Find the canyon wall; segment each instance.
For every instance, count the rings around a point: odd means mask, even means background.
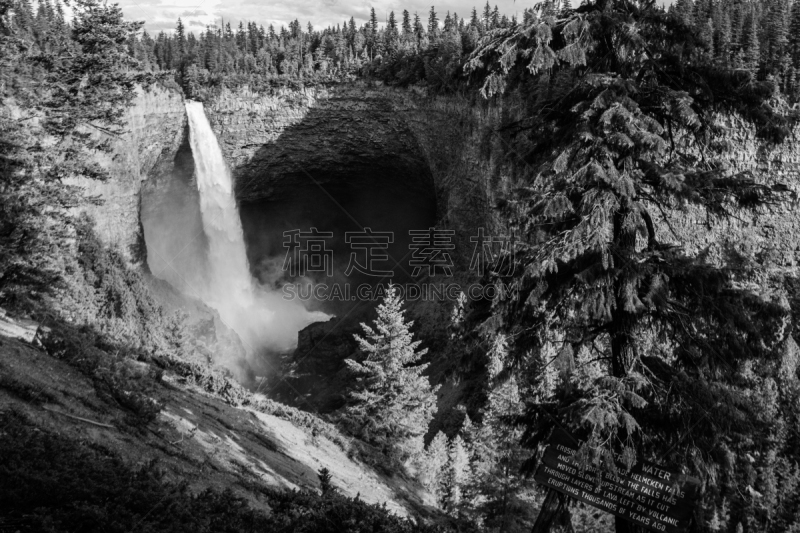
[[[140,194],[143,183],[151,176],[158,174],[168,175],[176,153],[184,136],[186,121],[183,98],[179,91],[154,85],[148,89],[138,89],[136,99],[127,112],[126,132],[119,136],[92,129],[85,130],[97,138],[110,140],[111,152],[95,152],[94,159],[112,177],[104,182],[86,178],[75,178],[69,182],[84,188],[86,197],[97,197],[103,201],[95,205],[88,205],[82,208],[95,220],[97,233],[105,243],[115,246],[133,263],[141,262],[145,258],[139,214]]]
[[[354,82],[346,85],[275,89],[271,94],[257,94],[246,90],[226,91],[205,106],[207,114],[235,176],[237,197],[244,204],[313,189],[334,190],[345,181],[357,188],[385,188],[392,194],[404,191],[428,193],[432,186],[436,197],[437,223],[469,229],[482,225],[501,227],[504,223],[494,216],[493,204],[514,185],[502,161],[503,143],[490,131],[500,121],[501,107],[474,103],[456,97],[426,98],[422,90],[385,88],[364,82]],[[84,208],[95,218],[100,236],[107,243],[117,245],[132,262],[143,259],[142,234],[139,217],[142,183],[156,191],[170,182],[180,145],[186,141],[186,119],[182,95],[176,90],[157,86],[140,91],[128,114],[127,132],[118,138],[92,129],[89,133],[111,140],[112,152],[96,154],[97,160],[113,178],[104,182],[80,178],[72,181],[103,202]],[[784,203],[760,208],[754,216],[735,216],[725,220],[708,219],[702,211],[691,208],[674,213],[677,222],[659,236],[665,242],[687,239],[694,251],[727,241],[777,267],[795,269],[800,263],[800,246],[794,240],[800,225],[795,196],[800,190],[800,128],[781,146],[769,146],[756,138],[754,127],[735,117],[723,117],[718,124],[726,131],[715,142],[715,157],[739,172],[750,171],[758,183],[783,183],[791,190]],[[700,153],[708,150],[687,137],[678,142],[688,153],[695,153],[698,167],[705,164]],[[370,174],[381,179],[369,184]]]
[[[354,82],[346,85],[275,89],[271,94],[255,93],[245,88],[234,92],[225,90],[214,100],[206,103],[206,112],[235,175],[238,200],[245,202],[279,196],[285,191],[308,185],[311,175],[324,186],[335,185],[336,178],[344,176],[359,183],[359,172],[364,168],[384,167],[390,171],[384,184],[388,187],[426,189],[430,177],[438,193],[459,189],[466,182],[486,196],[491,194],[487,188],[491,183],[484,178],[492,174],[490,161],[481,156],[480,150],[487,128],[500,120],[500,110],[495,106],[471,106],[467,99],[451,97],[428,99],[423,90],[390,88],[364,82]],[[446,198],[438,198],[445,201],[439,218],[446,218],[451,212]],[[398,169],[415,171],[414,180],[398,173]],[[392,182],[396,175],[400,183]]]
[[[394,274],[410,278],[410,270],[403,260],[409,254],[410,230],[424,230],[435,225],[437,218],[436,186],[423,148],[397,104],[402,91],[384,91],[359,82],[342,85],[309,87],[302,89],[281,88],[266,93],[254,94],[245,89],[234,93],[225,91],[206,105],[207,114],[233,172],[250,264],[257,278],[264,284],[280,285],[286,277],[287,232],[308,232],[314,228],[328,235],[325,248],[332,253],[330,275],[343,283],[351,251],[346,234],[367,229],[392,235],[387,245],[390,261],[383,270],[399,265]],[[320,306],[330,313],[343,314],[351,303],[327,301]],[[345,281],[355,284],[377,281],[363,272],[357,272]]]
[[[384,187],[425,189],[430,186],[426,163],[421,157],[421,148],[403,116],[398,112],[392,94],[371,90],[365,83],[351,85],[297,89],[279,89],[270,94],[255,94],[245,89],[234,93],[226,90],[214,100],[206,103],[206,112],[235,175],[237,199],[243,202],[279,197],[300,188],[321,186],[337,188],[343,178],[357,187],[372,186],[366,181],[380,172]],[[394,179],[403,179],[404,183],[397,183]]]
[[[245,89],[234,92],[226,91],[206,104],[207,114],[232,168],[246,233],[250,235],[247,248],[265,248],[276,254],[275,235],[260,240],[252,235],[275,219],[264,220],[265,212],[274,210],[278,224],[285,220],[341,228],[342,221],[320,215],[326,210],[338,210],[359,226],[380,226],[394,228],[396,237],[406,229],[449,228],[464,234],[475,234],[475,228],[495,225],[492,205],[495,192],[504,188],[492,160],[480,152],[487,132],[499,119],[500,112],[495,106],[472,106],[468,100],[449,97],[430,99],[421,90],[380,87],[363,81],[344,85],[277,89],[268,94],[256,94]],[[401,256],[409,251],[398,248],[394,251]],[[254,264],[260,258],[250,255]]]

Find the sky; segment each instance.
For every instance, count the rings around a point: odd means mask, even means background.
[[[359,26],[368,20],[371,6],[375,8],[379,22],[384,22],[390,11],[394,11],[399,21],[403,9],[407,9],[413,16],[415,10],[426,24],[431,0],[382,0],[378,3],[364,0],[274,0],[268,1],[244,0],[116,0],[128,19],[146,21],[145,29],[150,33],[173,30],[179,16],[187,28],[196,32],[203,30],[207,24],[219,24],[221,19],[231,22],[233,27],[243,20],[253,21],[266,27],[273,23],[277,30],[281,25],[288,26],[288,22],[298,19],[304,29],[309,21],[317,29],[343,22],[353,16]],[[469,16],[474,5],[480,13],[486,0],[456,0],[437,0],[436,11],[442,21],[447,11],[455,12],[461,17]],[[514,13],[520,18],[523,9],[534,5],[534,1],[510,0],[490,0],[492,6],[497,5],[501,13],[511,17]]]

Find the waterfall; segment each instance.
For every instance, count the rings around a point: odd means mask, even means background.
[[[264,347],[285,350],[296,345],[296,332],[312,322],[328,318],[327,314],[308,311],[298,302],[284,300],[279,294],[261,286],[252,278],[246,254],[243,230],[234,194],[232,176],[221,149],[200,102],[186,101],[186,108],[189,124],[190,140],[200,201],[202,225],[208,244],[207,267],[207,282],[200,287],[193,287],[204,302],[218,311],[223,321],[239,335],[249,353]]]
[[[243,232],[233,191],[232,178],[215,135],[205,114],[202,103],[190,101],[186,103],[190,134],[190,143],[195,163],[196,178],[199,194],[203,229],[208,241],[208,254],[209,284],[201,290],[209,304],[217,308],[224,319],[234,320],[232,313],[236,307],[252,305],[253,288],[246,255]],[[230,309],[231,304],[235,304],[234,309]]]

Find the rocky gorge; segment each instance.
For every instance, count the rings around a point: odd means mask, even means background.
[[[468,240],[480,228],[504,234],[506,223],[494,208],[514,187],[514,154],[508,155],[508,143],[493,129],[517,107],[513,96],[500,103],[475,103],[456,97],[428,97],[417,89],[394,89],[362,81],[339,85],[277,88],[267,94],[224,89],[203,104],[233,174],[251,269],[261,283],[278,284],[285,253],[283,231],[337,228],[332,244],[338,281],[350,252],[341,234],[365,227],[394,231],[396,239],[388,248],[389,257],[400,259],[408,253],[408,230],[437,226],[454,230],[461,273],[466,275],[473,245]],[[116,178],[106,183],[85,182],[87,194],[103,199],[98,205],[89,207],[102,239],[124,251],[133,264],[148,264],[152,273],[186,294],[180,281],[193,262],[180,260],[201,252],[205,243],[199,220],[194,169],[181,93],[159,87],[141,92],[129,112],[129,132],[115,140],[113,156],[100,159]],[[780,146],[771,146],[756,138],[754,128],[736,117],[719,117],[717,137],[704,147],[689,135],[676,138],[676,147],[699,167],[716,161],[736,172],[748,172],[756,182],[786,187],[785,202],[760,208],[753,219],[734,216],[721,221],[695,208],[676,206],[658,239],[665,243],[686,239],[695,253],[708,249],[717,254],[734,249],[764,266],[765,280],[774,272],[794,276],[800,263],[800,247],[793,238],[800,226],[795,203],[800,183],[800,131]],[[327,337],[328,325],[313,326],[300,338],[305,351],[316,352],[302,367],[313,383],[318,375],[335,372],[354,347],[348,341],[356,322],[340,336]],[[229,351],[242,352],[233,335],[194,300],[195,330],[205,340],[210,359],[219,336]],[[188,225],[194,238],[187,242],[171,241],[168,233],[151,234],[170,224]],[[173,290],[160,290],[168,307],[176,309],[184,304]],[[351,308],[332,305],[327,310],[345,316]],[[320,348],[309,338],[327,339]]]
[[[296,89],[282,88],[269,95],[225,90],[204,105],[234,175],[237,199],[241,203],[245,227],[250,217],[256,220],[259,202],[292,204],[294,197],[315,205],[323,188],[336,200],[343,191],[360,194],[381,211],[395,208],[383,202],[396,203],[405,214],[412,203],[426,223],[459,225],[502,224],[493,215],[493,205],[512,185],[511,170],[504,160],[501,140],[493,137],[490,128],[499,123],[502,105],[473,106],[456,98],[428,98],[413,90],[377,87],[362,81],[350,85]],[[104,241],[118,246],[134,263],[143,258],[135,253],[144,239],[140,218],[175,180],[191,180],[191,154],[186,151],[187,133],[183,98],[176,90],[157,87],[141,92],[128,112],[128,132],[112,139],[113,150],[110,156],[97,155],[100,163],[115,177],[107,182],[76,181],[88,195],[102,201],[88,208]],[[718,137],[707,147],[695,146],[688,135],[677,142],[679,149],[695,155],[698,166],[713,158],[737,172],[749,172],[758,183],[781,183],[796,193],[800,164],[800,131],[796,130],[784,144],[771,146],[756,138],[754,127],[735,117],[720,117]],[[800,253],[789,234],[796,224],[792,202],[761,211],[754,238],[763,250],[774,248],[781,258],[775,264],[795,268]],[[676,231],[688,231],[693,226],[703,226],[703,235],[693,239],[699,249],[724,234],[732,236],[751,222],[743,219],[720,228],[700,214],[686,213],[687,223],[675,226]],[[699,155],[702,148],[710,148],[709,153]]]

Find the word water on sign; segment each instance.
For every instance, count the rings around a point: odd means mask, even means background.
[[[575,440],[564,430],[555,430],[534,477],[537,482],[598,508],[655,531],[677,533],[687,528],[699,492],[700,482],[695,478],[670,472],[649,463],[638,462],[629,472],[620,466],[617,476],[590,466],[582,468],[574,456],[578,450]]]

